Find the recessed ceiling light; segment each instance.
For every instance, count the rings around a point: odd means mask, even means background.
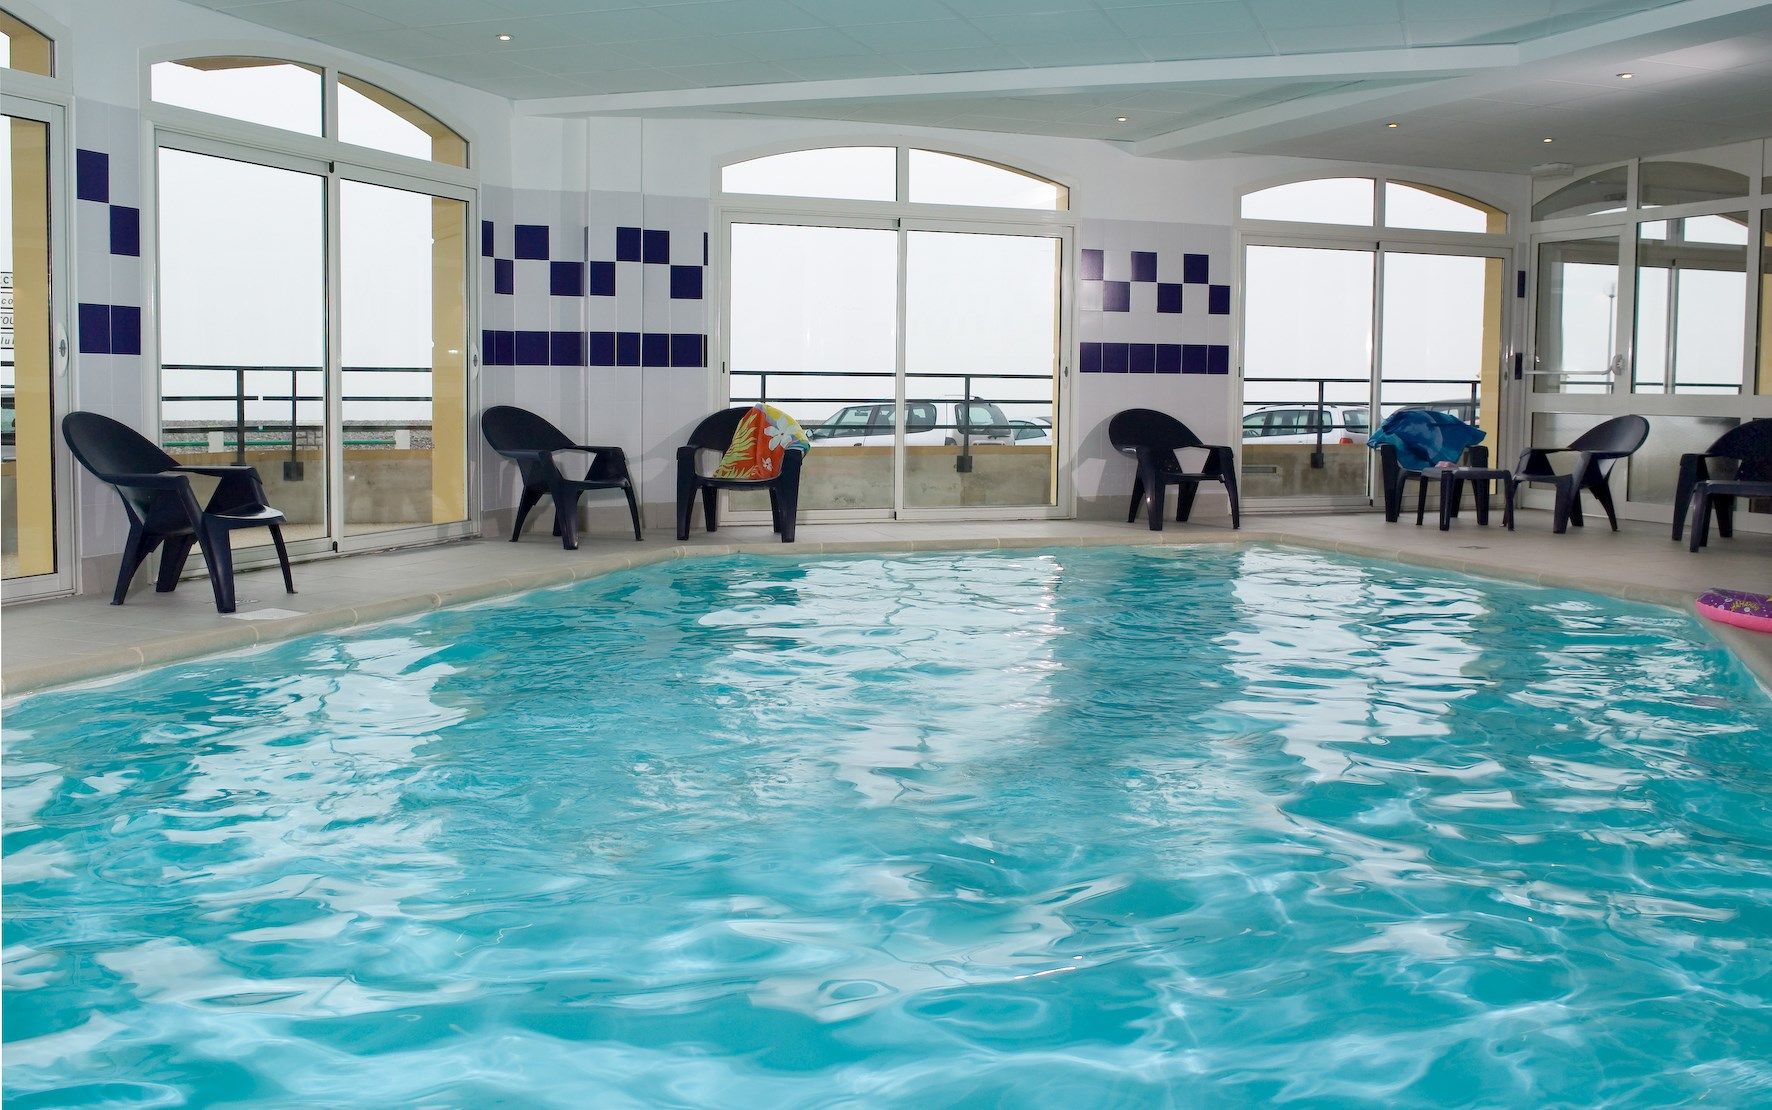
[[[1123,115],[1115,117],[1115,121],[1119,123],[1124,123],[1129,122],[1129,117]]]
[[[512,41],[513,36],[507,33],[499,33],[496,37],[498,41],[505,42]]]
[[[1633,79],[1635,75],[1633,72],[1620,72],[1615,75],[1620,79],[1626,80]]]
[[[1395,122],[1390,122],[1385,125],[1387,129],[1396,129],[1400,127],[1399,123]]]
[[[1554,142],[1554,138],[1547,137],[1540,140],[1545,144],[1549,144]]]

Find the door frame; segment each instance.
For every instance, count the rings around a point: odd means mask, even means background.
[[[1391,229],[1349,228],[1344,234],[1315,228],[1304,234],[1282,232],[1283,225],[1267,223],[1258,230],[1239,230],[1236,236],[1236,372],[1229,419],[1238,466],[1242,466],[1243,441],[1241,433],[1246,387],[1246,349],[1244,339],[1248,290],[1246,255],[1249,246],[1366,252],[1372,256],[1372,303],[1370,307],[1367,403],[1374,431],[1381,420],[1384,377],[1384,300],[1387,254],[1416,254],[1497,259],[1501,264],[1503,287],[1501,291],[1500,348],[1495,372],[1499,395],[1492,458],[1503,458],[1518,436],[1521,389],[1510,371],[1519,348],[1514,296],[1508,295],[1507,277],[1515,268],[1514,242],[1500,235],[1478,237],[1449,233],[1423,233],[1420,238],[1396,235]],[[1376,503],[1375,464],[1369,456],[1365,489],[1362,494],[1276,497],[1246,501],[1245,509],[1253,512],[1352,511],[1370,509]]]
[[[711,246],[710,263],[718,267],[723,294],[715,304],[719,367],[712,379],[710,403],[715,409],[731,407],[732,274],[731,229],[734,223],[886,230],[895,232],[897,257],[892,505],[884,508],[801,510],[801,520],[810,523],[1056,519],[1070,519],[1075,513],[1074,462],[1075,458],[1073,366],[1075,301],[1076,231],[1075,220],[1043,218],[1016,220],[966,218],[962,215],[841,215],[798,204],[758,206],[728,204],[716,206],[714,223],[719,235]],[[908,245],[911,232],[1005,235],[1057,239],[1057,329],[1055,335],[1055,408],[1053,424],[1057,486],[1053,504],[1003,507],[907,506],[905,496],[906,443],[904,427],[907,400],[906,321]],[[767,511],[728,512],[734,524],[768,523]]]
[[[76,380],[72,370],[74,340],[70,322],[72,287],[70,276],[74,262],[71,222],[76,211],[73,183],[67,170],[74,147],[68,124],[73,100],[61,92],[43,87],[26,96],[9,90],[0,96],[0,114],[41,122],[49,128],[48,226],[50,261],[51,442],[52,447],[51,490],[56,569],[53,573],[8,580],[0,592],[6,605],[77,593],[81,580],[76,535],[79,487],[71,455],[59,435],[61,418],[76,407]],[[64,39],[56,39],[60,64],[67,64],[61,52]]]

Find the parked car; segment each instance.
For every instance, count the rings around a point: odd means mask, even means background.
[[[1017,419],[1009,421],[1014,443],[1018,446],[1051,446],[1053,442],[1050,420],[1043,418]]]
[[[1349,444],[1363,441],[1370,434],[1369,409],[1363,405],[1331,405],[1321,406],[1275,405],[1258,408],[1245,414],[1242,424],[1244,442],[1257,441],[1263,444],[1316,444],[1319,426],[1325,444]]]
[[[1013,442],[1011,424],[999,405],[981,400],[944,399],[908,402],[904,437],[908,445],[958,445],[966,435],[973,444],[987,443],[1008,444]],[[808,437],[817,443],[833,446],[887,446],[893,443],[895,404],[889,403],[848,405],[820,425],[808,430]]]

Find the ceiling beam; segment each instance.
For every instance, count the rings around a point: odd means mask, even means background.
[[[962,95],[1029,95],[1110,90],[1116,87],[1237,81],[1431,77],[1515,66],[1520,60],[1519,47],[1510,44],[1355,51],[1200,60],[1060,67],[784,83],[580,96],[518,101],[517,114],[536,116],[626,115],[703,110],[728,110],[758,105],[856,99],[895,100]]]
[[[1730,36],[1755,13],[1772,6],[1772,0],[1687,0],[1510,47],[1516,54],[1515,63],[1502,67],[1486,67],[1415,84],[1372,90],[1349,90],[1302,98],[1119,145],[1130,153],[1146,157],[1210,157],[1242,152],[1250,149],[1475,97],[1529,80],[1558,64],[1593,56],[1627,59],[1647,40],[1682,30],[1691,32],[1692,41],[1713,41]]]

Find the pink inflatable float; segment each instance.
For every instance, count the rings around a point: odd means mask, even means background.
[[[1772,596],[1719,589],[1707,592],[1697,600],[1696,606],[1700,614],[1713,620],[1759,632],[1772,633]]]

